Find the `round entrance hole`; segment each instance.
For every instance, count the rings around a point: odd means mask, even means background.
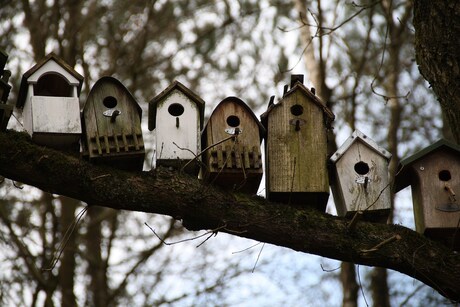
[[[168,108],[168,112],[173,116],[179,116],[183,114],[184,112],[184,108],[181,104],[177,103],[172,103]]]
[[[232,115],[230,116],[228,116],[226,120],[227,124],[231,127],[238,127],[240,124],[240,120],[238,116]]]
[[[108,108],[113,108],[117,106],[117,99],[115,97],[111,96],[108,96],[103,99],[103,105]]]
[[[443,170],[439,172],[438,176],[441,181],[449,181],[451,178],[451,173],[447,170]]]
[[[370,168],[369,168],[368,164],[362,161],[359,162],[354,165],[354,170],[360,175],[365,175],[369,172]]]
[[[291,114],[293,114],[295,116],[299,116],[303,114],[303,110],[304,111],[302,106],[297,104],[295,105],[294,105],[290,108]]]

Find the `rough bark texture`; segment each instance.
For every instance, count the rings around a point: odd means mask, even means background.
[[[181,220],[184,226],[190,230],[209,230],[218,231],[290,248],[294,250],[350,262],[372,266],[386,267],[414,277],[432,287],[445,296],[454,300],[460,300],[460,255],[438,243],[428,240],[415,232],[399,225],[388,225],[359,222],[353,230],[346,229],[349,221],[310,209],[289,206],[285,204],[271,203],[262,198],[228,192],[203,184],[195,178],[167,170],[159,169],[153,172],[128,173],[105,167],[92,165],[78,158],[32,144],[26,134],[9,131],[0,133],[0,175],[18,181],[35,186],[46,191],[82,200],[87,203],[123,210],[140,211],[168,215]],[[396,239],[373,250],[376,245],[388,239],[397,237],[401,239]]]
[[[424,77],[431,85],[439,100],[444,115],[448,120],[454,138],[459,145],[460,143],[460,58],[459,52],[460,48],[460,41],[458,37],[460,32],[460,2],[457,0],[416,0],[414,4],[414,18],[416,58],[420,71]]]

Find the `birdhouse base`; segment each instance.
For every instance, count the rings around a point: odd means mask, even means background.
[[[89,158],[90,162],[97,164],[101,164],[117,168],[122,170],[129,171],[143,171],[143,165],[145,157],[145,152],[140,152],[138,153],[131,153],[124,155],[121,154],[117,156],[112,154],[107,156],[102,155],[97,157]],[[82,155],[87,157],[87,153]]]
[[[329,196],[329,193],[321,192],[294,192],[290,193],[284,192],[269,192],[267,199],[273,202],[287,203],[304,206],[308,206],[316,209],[320,211],[325,212],[326,207]]]
[[[455,251],[460,251],[460,228],[426,228],[423,234],[427,237],[442,244]]]
[[[79,142],[82,134],[72,134],[64,133],[66,134],[56,133],[40,133],[34,132],[31,136],[34,143],[48,147],[60,150],[76,152],[79,152],[80,146]]]
[[[184,172],[193,176],[197,176],[199,172],[201,160],[196,160],[170,159],[158,159],[156,162],[156,167],[162,166],[165,167],[170,167],[174,169],[184,171]]]

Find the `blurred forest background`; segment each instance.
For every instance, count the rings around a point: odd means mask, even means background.
[[[390,169],[393,175],[400,159],[433,142],[443,135],[443,117],[436,99],[418,70],[413,46],[412,1],[392,0],[367,1],[275,0],[174,0],[125,1],[117,0],[34,0],[4,1],[0,3],[0,47],[10,55],[6,68],[12,71],[10,101],[16,102],[21,75],[49,52],[55,52],[85,77],[81,100],[82,104],[94,81],[105,75],[116,77],[132,92],[143,109],[145,142],[153,142],[153,135],[147,131],[147,102],[176,79],[200,95],[207,103],[206,115],[224,98],[231,95],[240,97],[259,115],[264,111],[271,95],[279,97],[292,72],[305,74],[307,87],[315,87],[318,94],[337,114],[331,151],[358,128],[393,153]],[[369,268],[313,256],[222,234],[201,244],[205,238],[169,245],[163,244],[144,223],[155,229],[166,242],[176,242],[199,235],[184,231],[180,225],[167,217],[95,207],[84,210],[86,204],[3,179],[0,191],[0,306],[349,306],[411,306],[448,304],[437,292],[405,275],[379,268]],[[413,228],[409,190],[394,199],[392,222]],[[15,113],[9,124],[10,129],[21,130],[21,116]],[[148,153],[144,170],[152,168],[152,153]],[[332,199],[327,210],[334,212]]]

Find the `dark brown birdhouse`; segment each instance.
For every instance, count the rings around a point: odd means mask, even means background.
[[[56,148],[66,148],[79,149],[79,142],[82,130],[81,123],[79,96],[83,80],[83,77],[54,53],[50,53],[43,59],[23,74],[17,100],[16,107],[22,109],[24,129],[31,135],[33,141],[39,144]]]
[[[10,71],[4,69],[7,61],[8,55],[1,50],[0,51],[0,131],[5,131],[10,117],[12,113],[14,106],[8,103],[8,98],[11,88],[12,87],[8,84],[8,80],[11,74]]]
[[[266,167],[266,190],[268,199],[273,201],[306,205],[310,205],[324,211],[329,195],[329,186],[327,164],[327,129],[331,128],[331,123],[334,119],[334,115],[318,97],[301,83],[302,79],[300,75],[292,75],[291,90],[286,91],[279,103],[273,104],[271,99],[268,110],[261,117],[267,131],[265,143]]]
[[[138,171],[142,170],[145,153],[144,145],[141,127],[141,119],[142,111],[135,99],[122,83],[112,77],[102,77],[93,86],[88,96],[83,112],[83,118],[84,136],[82,141],[83,149],[83,154],[88,157],[91,162],[99,162],[113,166],[121,169],[128,170]]]
[[[440,140],[415,154],[401,161],[400,165],[400,169],[396,177],[395,190],[397,192],[411,184],[412,190],[413,206],[415,222],[417,232],[421,233],[433,239],[441,242],[455,250],[460,250],[460,146],[444,140]]]
[[[205,152],[205,158],[203,170],[203,178],[207,181],[227,188],[254,194],[257,192],[263,172],[260,146],[262,138],[265,134],[265,130],[250,108],[241,100],[235,97],[228,97],[219,103],[211,115],[202,133],[202,147]]]
[[[198,174],[201,158],[196,158],[201,151],[201,141],[200,137],[203,124],[205,102],[197,95],[178,81],[174,81],[170,86],[150,101],[149,106],[149,131],[155,130],[156,150],[156,166],[163,166],[174,167],[178,169],[184,167],[187,172],[194,175]],[[196,161],[190,161],[196,159]]]
[[[386,223],[390,212],[391,204],[391,191],[389,177],[389,162],[391,158],[391,154],[357,129],[353,133],[335,153],[330,158],[332,169],[330,174],[331,186],[338,215],[351,218],[358,211],[363,211],[364,216],[367,220]]]

